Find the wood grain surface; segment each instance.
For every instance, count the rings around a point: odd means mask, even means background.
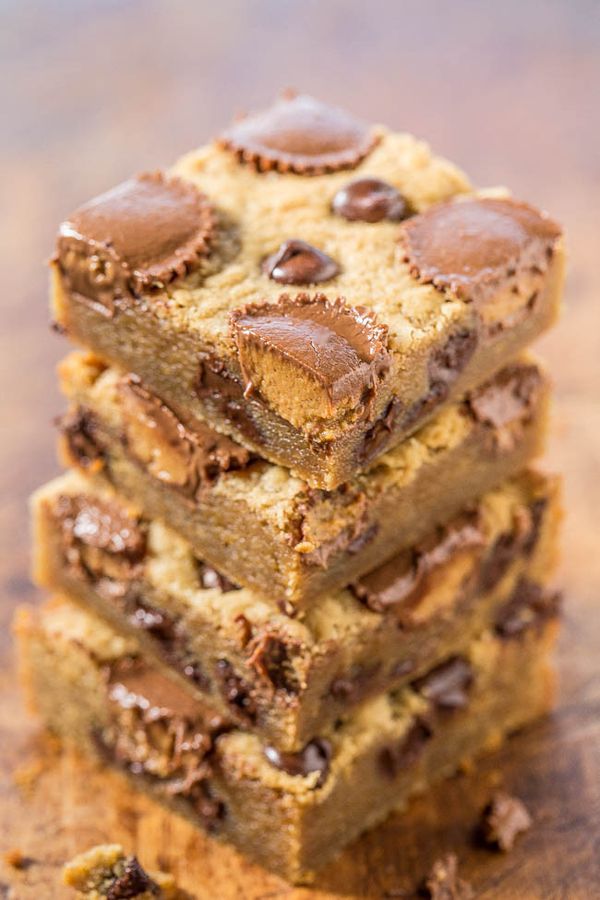
[[[22,872],[0,862],[0,897],[33,900],[68,896],[58,884],[63,860],[99,840],[119,840],[149,865],[169,868],[195,898],[307,898],[409,896],[437,854],[454,849],[479,898],[600,898],[600,287],[597,280],[600,257],[600,4],[595,0],[456,0],[452,3],[385,0],[221,0],[217,2],[3,0],[0,36],[0,81],[2,88],[0,251],[3,255],[2,326],[0,330],[2,589],[0,600],[0,849],[20,848],[32,862]],[[13,669],[9,621],[16,603],[40,601],[28,580],[27,494],[56,471],[51,420],[61,409],[52,367],[68,347],[47,329],[45,259],[51,251],[56,223],[78,203],[135,171],[164,164],[214,133],[237,110],[263,105],[288,84],[349,107],[362,116],[417,133],[465,167],[479,185],[508,183],[515,192],[547,208],[567,226],[570,261],[565,317],[558,329],[540,343],[556,383],[555,425],[548,461],[566,472],[567,515],[561,576],[566,596],[565,625],[557,656],[560,690],[555,715],[517,737],[473,775],[458,777],[356,843],[320,877],[313,891],[292,888],[207,839],[89,764],[60,753],[23,710]],[[471,835],[480,809],[498,782],[525,798],[536,826],[504,857],[475,847]]]

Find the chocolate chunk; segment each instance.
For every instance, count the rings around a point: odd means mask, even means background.
[[[156,172],[142,174],[125,182],[78,209],[60,228],[57,245],[57,258],[68,289],[92,302],[102,312],[111,316],[115,310],[115,301],[162,288],[168,283],[191,272],[208,252],[215,225],[213,212],[206,198],[191,183]]]
[[[195,422],[193,429],[185,427],[173,411],[156,396],[147,390],[136,375],[128,375],[119,382],[118,390],[122,401],[125,426],[123,442],[129,454],[157,479],[180,491],[184,496],[194,498],[204,485],[214,482],[223,472],[240,470],[249,465],[251,458],[249,451],[199,421]]]
[[[373,682],[381,667],[381,662],[376,662],[369,665],[365,664],[355,664],[350,671],[335,678],[331,683],[329,692],[336,701],[353,704],[367,696],[373,688]]]
[[[355,408],[362,402],[368,405],[390,365],[390,356],[387,346],[387,328],[378,324],[373,313],[367,309],[349,307],[340,298],[332,302],[322,294],[313,295],[301,294],[294,297],[282,294],[275,303],[256,303],[232,312],[231,322],[247,394],[255,390],[268,392],[270,382],[262,377],[274,363],[284,378],[289,376],[297,402],[316,407],[314,413],[331,414],[337,406],[344,404]],[[277,402],[282,389],[278,380],[273,396],[267,395],[267,401]]]
[[[272,765],[292,776],[306,777],[313,772],[319,772],[319,777],[315,784],[315,788],[319,788],[324,784],[329,773],[332,750],[330,742],[322,737],[311,740],[300,752],[283,752],[272,746],[266,746],[264,750],[265,756]]]
[[[411,683],[414,689],[433,704],[439,710],[450,711],[464,708],[468,705],[469,699],[468,693],[473,683],[473,670],[471,665],[467,660],[460,657],[454,657],[434,668],[424,676]]]
[[[265,632],[254,637],[248,648],[249,654],[248,664],[257,672],[259,676],[265,679],[276,689],[282,690],[291,695],[297,693],[299,689],[299,680],[293,665],[294,650],[283,640],[275,634]]]
[[[401,740],[384,747],[379,755],[379,762],[382,769],[390,778],[394,778],[401,772],[416,762],[426,744],[432,736],[433,732],[430,724],[421,717],[417,717]]]
[[[302,240],[290,239],[280,245],[279,249],[262,262],[262,271],[270,278],[278,283],[292,285],[306,285],[320,283],[328,281],[335,277],[340,271],[337,263],[325,253]]]
[[[511,850],[518,835],[528,830],[532,824],[532,819],[524,803],[519,799],[504,792],[499,791],[494,795],[482,813],[481,834],[486,844],[505,852]]]
[[[542,384],[542,376],[536,365],[513,365],[505,368],[489,382],[469,394],[466,401],[468,410],[477,422],[497,430],[503,429],[515,422],[526,422],[530,417]]]
[[[529,511],[531,522],[529,530],[523,541],[523,551],[527,556],[531,555],[537,544],[543,524],[545,512],[548,505],[548,499],[545,497],[540,497],[532,502],[529,506]]]
[[[245,720],[252,723],[256,720],[257,710],[256,704],[250,687],[245,680],[236,674],[230,662],[224,659],[218,659],[216,665],[216,672],[221,684],[221,691],[227,703]]]
[[[470,884],[459,877],[458,872],[458,863],[456,855],[449,853],[436,860],[424,882],[421,894],[431,900],[472,900],[475,894]]]
[[[61,417],[58,421],[58,426],[66,442],[71,461],[81,468],[96,472],[100,470],[104,463],[104,450],[98,432],[97,424],[93,415],[90,411],[80,408]]]
[[[124,860],[122,873],[117,877],[107,889],[106,900],[127,900],[127,898],[135,898],[144,893],[159,897],[161,892],[157,884],[146,873],[135,856],[129,856]]]
[[[561,230],[547,216],[528,205],[511,199],[472,198],[440,203],[413,217],[402,226],[401,240],[404,256],[412,275],[423,283],[430,283],[439,290],[447,290],[455,296],[468,301],[482,301],[495,292],[501,282],[521,273],[545,272]]]
[[[372,177],[366,177],[352,181],[340,189],[335,195],[332,202],[332,211],[350,221],[360,221],[370,223],[375,223],[384,220],[398,222],[406,218],[410,215],[409,205],[406,199],[394,186],[383,180]]]
[[[241,589],[221,573],[205,562],[197,559],[196,566],[200,583],[203,589],[217,589],[223,592],[238,590]]]
[[[146,529],[140,519],[130,514],[122,507],[107,500],[85,495],[60,495],[54,504],[52,511],[54,516],[60,523],[67,556],[74,564],[82,564],[81,553],[83,548],[91,548],[118,559],[129,566],[139,563],[144,557],[146,552]],[[88,553],[85,561],[87,565],[94,565]]]
[[[355,167],[372,149],[379,139],[372,129],[341,110],[326,105],[306,95],[298,95],[288,92],[268,110],[239,120],[223,133],[220,139],[223,146],[235,153],[240,162],[250,164],[262,172],[274,169],[283,173],[290,172],[306,175],[315,175]]]
[[[499,612],[496,619],[495,629],[497,634],[504,639],[517,638],[529,628],[542,625],[559,614],[561,597],[559,593],[545,588],[525,578],[521,578],[517,584],[510,599]]]
[[[463,371],[474,352],[478,341],[477,333],[468,329],[461,329],[450,334],[443,346],[435,351],[432,355],[428,367],[430,384],[435,385],[441,383],[448,386],[454,382],[459,374]]]
[[[350,586],[355,596],[370,609],[377,612],[384,612],[394,607],[399,615],[409,624],[411,612],[431,587],[432,580],[439,575],[439,571],[459,554],[480,548],[483,544],[483,536],[478,524],[476,513],[467,513],[460,516],[440,529],[427,541],[410,550],[402,552],[366,575]]]

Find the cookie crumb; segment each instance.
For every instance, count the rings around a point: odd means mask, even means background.
[[[178,890],[172,876],[161,872],[149,874],[143,869],[135,856],[126,854],[119,844],[93,846],[89,851],[78,855],[63,867],[63,883],[75,889],[83,900],[124,900],[124,898],[136,898],[136,900],[176,900],[183,896]]]
[[[518,835],[530,829],[532,822],[531,816],[526,806],[520,799],[498,790],[482,812],[481,835],[485,843],[489,846],[504,852],[511,850]]]
[[[422,895],[430,900],[471,900],[475,895],[471,885],[458,876],[458,863],[457,856],[453,853],[449,853],[435,861],[423,885]]]

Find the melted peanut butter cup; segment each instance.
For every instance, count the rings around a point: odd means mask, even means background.
[[[377,323],[374,315],[369,309],[348,307],[342,299],[330,300],[322,294],[312,296],[301,294],[294,297],[283,295],[274,303],[265,302],[246,306],[233,312],[231,318],[233,335],[237,345],[241,370],[246,383],[247,395],[256,389],[268,400],[281,400],[281,383],[293,384],[294,398],[301,406],[310,405],[316,412],[343,404],[356,405],[371,398],[390,363],[386,327]]]
[[[252,165],[259,171],[277,170],[282,173],[290,172],[305,175],[316,175],[355,167],[373,148],[379,139],[372,127],[356,119],[340,109],[326,105],[308,96],[287,94],[266,111],[244,118],[234,124],[221,135],[220,141],[223,146],[236,154],[240,162]]]
[[[441,203],[412,218],[402,226],[401,243],[404,261],[409,265],[411,274],[421,282],[433,284],[438,290],[447,290],[463,300],[483,300],[494,291],[502,280],[541,274],[547,269],[560,233],[559,227],[548,217],[529,205],[512,199],[476,198]]]
[[[69,290],[104,307],[109,313],[114,312],[114,299],[161,289],[168,283],[191,272],[208,253],[215,226],[214,213],[206,198],[191,183],[156,172],[142,174],[125,182],[81,207],[60,227],[56,256]]]

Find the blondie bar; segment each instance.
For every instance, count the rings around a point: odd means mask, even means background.
[[[420,427],[435,411],[482,383],[554,321],[559,304],[564,263],[560,229],[543,213],[506,195],[474,193],[464,175],[413,137],[366,124],[310,98],[290,94],[264,113],[235,122],[218,140],[182,159],[169,174],[140,174],[77,210],[60,228],[53,266],[53,312],[57,327],[104,358],[134,372],[181,417],[205,419],[258,455],[287,467],[315,488],[333,489]]]
[[[546,658],[555,634],[554,603],[511,631],[487,631],[469,644],[467,652],[449,659],[403,689],[377,697],[326,733],[317,735],[298,753],[282,753],[203,707],[190,692],[175,685],[138,654],[137,643],[119,636],[102,620],[61,598],[35,612],[24,608],[16,620],[24,680],[31,700],[49,727],[81,751],[94,753],[109,765],[127,774],[132,782],[219,837],[231,842],[249,857],[293,881],[305,881],[355,837],[406,803],[409,797],[500,743],[506,734],[546,711],[552,689]]]
[[[328,492],[313,489],[282,467],[251,456],[247,450],[201,423],[186,428],[171,409],[144,386],[137,377],[109,368],[95,357],[74,352],[60,366],[60,381],[72,407],[62,424],[62,457],[65,463],[105,477],[149,516],[163,519],[188,539],[197,554],[231,580],[296,608],[308,605],[318,596],[346,585],[400,550],[418,542],[434,528],[460,512],[464,506],[522,468],[543,448],[549,391],[545,377],[530,358],[512,363],[462,401],[448,406],[427,425],[341,488]]]
[[[554,569],[560,508],[557,482],[528,471],[489,494],[424,540],[342,590],[323,597],[300,617],[287,617],[275,601],[237,588],[195,556],[189,544],[159,521],[148,520],[114,491],[72,473],[43,487],[34,498],[35,578],[43,586],[66,593],[100,613],[124,634],[137,637],[142,648],[170,678],[178,678],[186,688],[220,712],[284,751],[299,749],[313,736],[378,693],[403,686],[446,657],[462,652],[474,635],[500,621],[506,609],[519,618],[527,618],[540,602],[539,590],[531,584],[546,584]]]

